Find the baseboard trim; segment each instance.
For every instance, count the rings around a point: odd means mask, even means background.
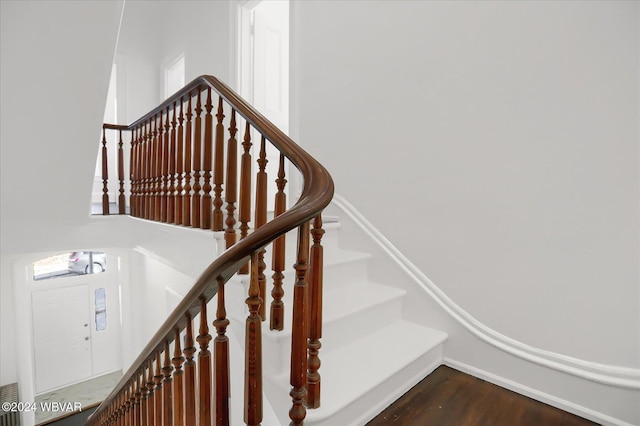
[[[450,315],[458,322],[475,336],[487,343],[501,350],[524,360],[549,368],[594,382],[626,389],[640,390],[640,369],[631,368],[592,362],[534,347],[506,336],[490,328],[476,319],[454,302],[371,224],[361,213],[342,196],[335,194],[332,203],[341,210],[362,229],[372,241],[391,257],[394,262],[425,291]]]
[[[464,363],[444,357],[443,364],[506,389],[513,391],[520,394],[584,418],[604,425],[627,426],[634,426],[634,425],[582,406],[552,395],[532,388]]]

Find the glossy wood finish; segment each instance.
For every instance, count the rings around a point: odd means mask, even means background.
[[[103,126],[102,150],[101,148],[102,160],[102,180],[103,184],[102,207],[103,215],[109,215],[109,207],[108,184],[108,168],[107,147],[106,130]]]
[[[284,278],[285,260],[286,240],[285,236],[281,236],[273,242],[272,264],[273,274],[273,288],[271,293],[272,299],[270,310],[270,330],[284,330],[284,304],[282,300],[284,296],[283,283]],[[276,183],[278,190],[275,197],[275,206],[274,217],[278,217],[286,211],[286,197],[285,188],[287,181],[285,178],[285,164],[284,155],[281,154],[279,160],[279,168]]]
[[[323,248],[321,242],[322,237],[325,232],[322,228],[322,219],[320,214],[313,221],[313,228],[311,232],[313,239],[310,255],[309,284],[309,319],[308,352],[307,390],[306,403],[307,408],[318,408],[320,405],[320,386],[321,380],[319,372],[321,361],[320,363],[319,352],[321,345],[320,340],[322,336],[322,309],[323,277]]]
[[[246,366],[245,415],[248,425],[261,423],[262,373],[261,321],[264,317],[264,250],[287,232],[300,229],[301,251],[296,262],[297,283],[292,306],[295,372],[292,376],[295,424],[301,424],[305,409],[303,405],[307,371],[307,338],[310,321],[306,271],[309,261],[309,221],[316,217],[329,202],[333,193],[333,182],[324,168],[229,88],[214,77],[204,76],[198,78],[137,121],[127,126],[105,125],[124,132],[131,131],[130,210],[134,217],[202,228],[203,202],[208,186],[212,186],[212,203],[211,228],[221,230],[226,224],[225,237],[231,246],[213,261],[158,330],[111,393],[89,419],[87,424],[152,425],[180,424],[182,417],[177,402],[181,381],[184,398],[184,425],[224,423],[229,421],[225,406],[229,389],[226,309],[223,291],[230,277],[250,260],[251,281],[248,304]],[[276,180],[278,212],[272,220],[267,219],[266,143],[281,151],[282,171]],[[284,164],[286,160],[299,169],[303,180],[301,199],[286,212]],[[214,325],[217,335],[213,345],[215,369],[212,373],[206,305],[220,291]],[[261,151],[256,165],[249,168],[253,135],[260,138]],[[246,209],[247,191],[256,201],[253,233]],[[200,329],[198,337],[199,354],[196,360],[192,323],[199,314]],[[239,170],[236,134],[239,127],[244,134]],[[213,96],[218,96],[215,133],[213,138]],[[248,178],[254,171],[258,174],[255,191]],[[242,238],[236,242],[235,229],[238,221]],[[183,331],[185,335],[184,349],[180,349],[179,338]],[[204,126],[202,122],[204,96],[206,96]],[[225,223],[216,224],[219,216]],[[212,164],[202,157],[213,158]],[[209,138],[214,146],[207,148]],[[223,207],[227,217],[221,216]]]
[[[124,171],[124,154],[123,147],[122,130],[119,130],[118,133],[119,137],[118,150],[118,175],[119,191],[118,200],[119,214],[125,214],[126,201],[125,194]]]
[[[180,331],[176,328],[174,336],[174,352],[172,361],[175,371],[173,375],[173,426],[185,426],[184,417],[184,376],[183,365],[185,358],[182,354],[180,339]]]
[[[309,247],[309,221],[299,226],[298,235],[297,260],[294,266],[296,273],[296,282],[294,286],[293,307],[291,362],[290,377],[292,404],[289,414],[291,420],[290,425],[295,426],[302,425],[307,413],[304,404],[306,393],[307,359],[308,316],[307,311],[308,307],[307,282]]]
[[[205,118],[204,136],[203,159],[203,192],[202,201],[201,224],[201,229],[212,229],[211,219],[212,215],[211,180],[212,157],[213,141],[213,118],[211,112],[213,107],[210,87],[207,91],[207,97],[205,107],[206,111]]]
[[[543,425],[566,426],[588,426],[597,424],[587,420],[489,383],[446,366],[441,366],[367,424],[369,426],[455,425],[460,426],[539,426]]]

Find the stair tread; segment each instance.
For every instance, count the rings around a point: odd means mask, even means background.
[[[324,418],[340,410],[379,385],[425,354],[442,344],[447,337],[445,333],[404,320],[399,319],[382,328],[364,335],[348,344],[330,351],[320,353],[322,364],[320,372],[322,379],[322,399],[321,408],[307,411],[307,419],[311,420]],[[288,388],[288,373],[273,378],[280,387]],[[344,392],[347,386],[349,392]]]

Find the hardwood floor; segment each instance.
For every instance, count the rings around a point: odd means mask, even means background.
[[[466,374],[446,366],[441,366],[366,425],[371,426],[396,425],[394,426],[578,426],[597,425],[592,422]]]

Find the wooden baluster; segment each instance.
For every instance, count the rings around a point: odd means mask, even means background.
[[[184,366],[185,403],[184,409],[185,415],[185,426],[196,425],[196,402],[195,391],[196,387],[195,376],[195,363],[193,358],[196,351],[194,345],[192,327],[192,319],[191,315],[187,313],[187,325],[185,335],[184,350],[183,350],[186,360]]]
[[[119,191],[118,203],[119,205],[119,214],[126,214],[125,210],[126,204],[124,192],[124,154],[123,149],[122,130],[119,130],[118,156],[118,169]],[[133,132],[132,137],[133,139]]]
[[[141,188],[141,196],[142,206],[141,217],[147,219],[149,218],[149,177],[151,153],[151,118],[145,125],[144,123],[144,138],[142,155],[143,169]]]
[[[183,174],[185,170],[184,165],[184,155],[185,151],[184,142],[184,134],[183,123],[184,119],[183,110],[183,100],[181,97],[179,102],[180,110],[178,118],[177,139],[177,155],[176,162],[177,184],[175,202],[175,223],[180,225],[184,224],[183,217],[183,202],[184,198],[183,189],[184,191],[183,182]]]
[[[176,328],[174,332],[174,354],[172,361],[175,371],[173,374],[173,426],[185,426],[184,419],[184,374],[182,367],[185,360],[184,355],[183,357],[180,342],[180,331]]]
[[[213,324],[217,331],[217,335],[214,341],[214,376],[215,390],[214,394],[215,398],[215,426],[225,426],[229,425],[229,408],[230,386],[229,357],[229,341],[226,335],[226,329],[230,322],[226,317],[224,289],[225,282],[222,278],[218,278],[218,293],[216,319]]]
[[[209,332],[207,321],[207,312],[206,301],[204,297],[201,298],[200,326],[200,333],[197,338],[200,348],[198,356],[199,406],[199,426],[211,426],[211,354],[208,349],[208,345],[212,338]]]
[[[161,110],[158,115],[156,146],[156,159],[155,182],[155,188],[154,221],[162,221],[162,193],[163,189],[162,178],[163,156],[163,115]]]
[[[227,147],[227,170],[225,196],[227,215],[225,222],[226,226],[225,235],[226,248],[230,247],[236,242],[235,217],[235,205],[237,194],[237,141],[235,136],[237,131],[236,124],[236,112],[232,109],[229,131],[230,136]]]
[[[133,165],[132,169],[134,169],[135,177],[135,217],[142,218],[141,209],[142,211],[141,200],[141,183],[143,166],[142,165],[143,135],[144,125],[138,127],[137,136],[135,162]]]
[[[268,161],[266,158],[266,141],[264,136],[261,137],[261,147],[258,161],[259,169],[256,178],[256,200],[255,223],[255,229],[258,229],[266,223],[267,217],[267,177],[266,168]],[[263,321],[266,319],[266,310],[264,297],[266,296],[266,278],[264,274],[266,267],[264,260],[265,249],[261,249],[258,253],[258,286],[263,302],[260,306],[259,313]]]
[[[169,139],[169,164],[168,168],[169,178],[169,182],[167,206],[167,222],[171,224],[175,223],[176,186],[176,157],[177,153],[176,128],[176,103],[174,100],[173,107],[172,118],[170,124]],[[166,128],[169,128],[168,124]],[[167,113],[168,115],[168,108]]]
[[[259,425],[262,420],[262,353],[261,318],[258,312],[262,301],[259,290],[258,281],[258,268],[259,262],[258,253],[253,252],[251,259],[250,285],[246,302],[249,310],[249,314],[246,321],[245,344],[245,383],[244,412],[244,420],[247,425]]]
[[[130,395],[130,391],[128,387],[130,385],[128,385],[126,391],[125,389],[124,398],[124,425],[127,426],[132,426],[131,423],[130,411],[131,409],[131,403],[129,395]]]
[[[136,377],[135,386],[135,394],[134,392],[135,399],[134,422],[134,426],[141,426],[141,405],[142,393],[140,383],[140,378],[139,373]]]
[[[251,174],[252,162],[250,151],[252,144],[251,139],[250,126],[249,122],[246,122],[244,140],[242,144],[244,150],[241,159],[240,188],[239,214],[240,224],[240,239],[244,239],[248,235],[249,227],[249,222],[251,219]],[[240,274],[248,274],[249,270],[249,265],[247,262],[239,271]]]
[[[167,106],[166,111],[164,126],[162,130],[163,134],[162,139],[162,165],[161,174],[162,178],[161,185],[162,183],[161,206],[161,215],[160,222],[168,222],[168,211],[169,189],[169,175],[170,153],[170,123],[169,106]]]
[[[211,112],[213,107],[211,99],[211,89],[207,88],[207,98],[205,106],[206,109],[205,120],[203,158],[203,185],[201,229],[212,229],[211,217],[212,213],[211,187],[211,177],[212,159],[213,139],[212,135],[213,131],[213,118]]]
[[[307,408],[318,408],[320,405],[320,397],[321,379],[318,371],[321,364],[319,356],[319,351],[321,347],[320,340],[322,336],[322,310],[323,288],[323,248],[321,244],[321,239],[325,232],[322,228],[322,219],[320,213],[313,221],[313,228],[310,233],[313,239],[310,256],[309,283],[310,290],[309,293],[310,315],[308,349],[307,395]]]
[[[159,349],[156,353],[156,368],[155,372],[154,379],[156,385],[155,390],[155,413],[154,417],[157,425],[163,425],[163,386],[162,381],[164,376],[161,371],[161,365],[160,352]]]
[[[102,207],[103,215],[109,215],[109,206],[108,183],[108,169],[107,148],[106,130],[103,126],[102,153],[102,178],[103,184]]]
[[[153,363],[151,357],[148,361],[148,373],[146,385],[148,390],[147,405],[147,412],[148,426],[152,426],[156,425],[155,418],[155,403],[154,390],[155,384],[153,378]]]
[[[148,197],[148,220],[155,220],[155,213],[156,187],[155,183],[157,156],[157,115],[152,118],[151,126],[153,126],[150,130],[150,152],[149,167],[148,190],[149,194]]]
[[[145,382],[145,368],[143,368],[141,372],[141,381],[140,385],[141,393],[140,416],[140,426],[148,426],[148,407],[147,400],[149,393],[148,389]]]
[[[171,364],[170,357],[168,340],[165,340],[164,351],[164,364],[162,370],[164,376],[163,385],[163,426],[173,426],[173,406],[172,383],[172,379],[171,374],[174,368]]]
[[[137,380],[134,380],[131,385],[130,398],[130,411],[129,415],[130,419],[129,422],[131,426],[139,426],[136,421],[135,419],[137,410],[136,407],[136,395],[137,389],[136,384],[137,386]]]
[[[222,209],[223,202],[222,197],[222,187],[224,179],[224,129],[223,120],[225,116],[223,110],[223,102],[222,97],[219,97],[218,104],[218,108],[216,116],[217,120],[216,130],[215,151],[214,176],[214,188],[213,211],[212,229],[215,231],[222,231],[224,228],[223,223],[224,215]]]
[[[298,233],[297,260],[294,266],[297,280],[294,287],[292,330],[291,369],[290,381],[292,388],[290,394],[292,398],[292,407],[289,412],[292,426],[302,425],[307,413],[304,404],[306,392],[307,354],[307,304],[308,300],[306,276],[308,268],[309,246],[309,222],[299,226]]]
[[[198,91],[197,96],[195,125],[193,151],[193,168],[194,172],[193,179],[193,188],[194,192],[192,198],[192,226],[199,229],[201,226],[201,219],[200,215],[201,209],[201,183],[200,179],[202,140],[201,129],[201,114],[202,110],[201,103],[201,92]]]
[[[139,126],[131,131],[130,154],[129,174],[130,186],[129,202],[130,208],[130,216],[137,217],[136,195],[137,185],[137,161],[138,155],[137,155],[139,139]]]
[[[185,139],[184,168],[185,178],[183,202],[183,225],[187,226],[191,226],[191,180],[192,160],[191,156],[192,150],[192,137],[191,133],[192,129],[192,125],[191,121],[192,115],[191,94],[188,98],[187,114],[186,115],[187,119],[185,129]]]
[[[271,294],[273,299],[271,304],[270,317],[270,330],[284,330],[284,304],[282,300],[284,296],[283,284],[285,264],[286,237],[283,235],[274,241],[273,246],[272,262],[273,276],[273,288]],[[285,212],[286,208],[286,194],[284,191],[287,181],[285,178],[284,155],[280,153],[278,177],[275,181],[278,189],[275,198],[275,205],[274,218]]]

